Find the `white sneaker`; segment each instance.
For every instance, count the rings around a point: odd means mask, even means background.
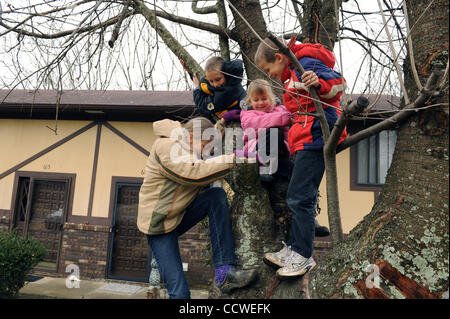
[[[291,278],[303,275],[307,272],[314,268],[317,265],[312,257],[306,258],[291,249],[291,253],[286,262],[286,266],[277,270],[277,275],[280,279],[284,279]]]
[[[287,259],[291,254],[292,250],[291,250],[290,246],[287,246],[284,241],[282,242],[284,246],[279,252],[271,253],[266,253],[263,259],[263,261],[267,264],[271,266],[284,267]]]

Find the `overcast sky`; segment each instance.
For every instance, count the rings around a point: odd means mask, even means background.
[[[118,44],[112,51],[108,46],[109,34],[105,35],[101,56],[95,60],[100,62],[78,69],[92,74],[97,73],[96,78],[84,81],[81,88],[131,89],[136,90],[150,89],[161,90],[184,90],[193,88],[190,80],[186,81],[186,77],[176,58],[157,37],[155,32],[142,17],[138,16],[132,19],[129,29],[121,35],[122,49]],[[10,88],[18,74],[17,67],[20,62],[21,78],[33,71],[38,67],[43,65],[50,59],[44,55],[36,55],[37,49],[30,45],[29,47],[22,45],[20,53],[16,53],[19,48],[9,49],[17,43],[17,34],[10,33],[6,36],[0,37],[0,52],[1,88]],[[334,52],[337,59],[336,70],[341,71],[341,65],[350,90],[355,85],[354,92],[361,92],[367,86],[369,59],[362,60],[366,52],[351,40],[342,40],[340,44],[336,43]],[[213,48],[218,45],[217,36],[189,27],[177,25],[161,19],[165,24],[201,65],[212,53],[203,47]],[[264,12],[270,30],[278,34],[299,30],[290,1],[279,1],[278,6]],[[154,4],[178,15],[215,23],[215,15],[197,15],[191,12],[191,1],[150,1],[146,4]],[[368,24],[359,17],[344,21],[344,25],[357,29],[371,37],[380,30],[383,21],[378,13],[366,17]],[[368,12],[379,11],[377,1],[359,1],[361,11]],[[80,46],[69,55],[64,64],[68,65],[82,58],[84,48]],[[4,9],[9,2],[15,5],[40,2],[29,0],[0,0]],[[342,4],[347,11],[358,11],[353,0]],[[383,73],[373,74],[371,78],[373,83],[381,82],[387,71]],[[385,89],[385,93],[398,94],[398,87],[389,84]],[[37,80],[26,82],[25,88],[33,88]],[[363,69],[357,81],[355,80],[362,61]],[[77,79],[77,67],[71,75],[65,76]],[[51,50],[45,51],[44,45],[38,45],[43,52],[55,53]],[[396,73],[391,72],[391,81],[395,83]],[[238,48],[230,41],[233,51],[238,53]],[[204,1],[199,3],[206,6],[209,1]],[[94,82],[101,80],[103,87]],[[268,1],[269,6],[278,1]],[[152,69],[152,79],[147,78]],[[338,50],[342,46],[342,56]],[[232,58],[241,57],[238,55],[232,55]],[[0,34],[5,30],[0,27]],[[199,43],[198,47],[191,43]],[[384,31],[381,37],[385,38]],[[230,17],[229,23],[233,23]],[[71,86],[65,83],[65,87]]]

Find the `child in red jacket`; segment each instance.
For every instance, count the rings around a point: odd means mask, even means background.
[[[281,278],[288,278],[302,275],[312,269],[316,264],[312,257],[315,228],[315,212],[318,190],[325,168],[323,153],[323,140],[319,120],[310,114],[317,112],[314,103],[308,91],[311,86],[315,87],[323,106],[327,121],[331,131],[341,111],[339,104],[342,93],[346,85],[345,81],[339,73],[333,70],[335,62],[334,55],[320,44],[296,44],[293,38],[288,45],[306,71],[301,77],[299,71],[295,69],[287,56],[279,52],[276,45],[268,38],[261,42],[255,55],[255,63],[272,78],[280,79],[285,85],[285,92],[283,96],[283,103],[286,107],[295,117],[294,123],[289,132],[288,141],[291,154],[295,154],[295,160],[286,200],[289,207],[293,211],[289,240],[279,252],[273,253],[267,253],[264,257],[265,262],[278,267],[277,275]],[[345,129],[340,137],[339,144],[347,137]]]

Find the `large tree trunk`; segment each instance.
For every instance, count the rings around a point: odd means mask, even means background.
[[[400,126],[395,151],[385,184],[379,197],[371,212],[354,228],[343,242],[335,247],[326,260],[311,274],[310,283],[312,298],[439,298],[448,289],[449,245],[449,213],[448,209],[449,189],[448,144],[448,114],[439,108],[422,111]],[[430,72],[432,68],[444,68],[448,57],[448,1],[436,1],[416,27],[412,35],[415,59],[423,85],[424,79]],[[429,2],[422,1],[407,1],[410,25],[414,24]],[[408,66],[405,76],[406,83],[410,97],[415,98],[417,89]],[[448,87],[447,92],[435,102],[448,102]],[[379,288],[372,286],[371,280],[377,282],[377,276],[379,281]]]
[[[246,23],[236,11],[232,9],[231,11],[235,20],[235,28],[232,30],[239,45],[248,79],[262,78],[266,76],[263,72],[259,71],[253,63],[254,57],[255,54],[260,41],[250,29]],[[266,24],[262,13],[261,6],[259,1],[251,1],[231,0],[230,2],[251,25],[256,32],[263,38],[264,38],[267,32]]]
[[[343,242],[334,247],[333,251],[309,275],[294,280],[279,282],[275,276],[275,270],[264,264],[262,258],[265,252],[279,250],[289,227],[288,218],[290,213],[285,202],[287,182],[277,181],[276,185],[267,190],[260,182],[256,164],[239,165],[227,180],[234,193],[231,211],[238,263],[244,269],[255,268],[259,275],[259,280],[246,289],[240,289],[229,295],[221,295],[214,282],[210,290],[210,298],[328,298],[378,297],[382,298],[413,297],[439,297],[448,287],[448,115],[441,110],[423,110],[401,126],[398,133],[397,146],[385,186],[374,208]],[[443,68],[448,57],[441,52],[448,49],[448,0],[435,2],[423,20],[418,23],[412,36],[417,68],[421,74],[423,84],[432,67]],[[303,3],[302,34],[308,42],[320,42],[332,50],[336,39],[336,19],[334,13],[334,1],[307,0]],[[259,40],[236,12],[232,10],[235,20],[235,28],[231,31],[240,46],[248,79],[254,79],[264,76],[252,63]],[[265,37],[267,31],[259,1],[230,0],[261,37]],[[408,2],[410,26],[414,24],[427,5],[426,0]],[[405,81],[410,97],[413,101],[417,90],[406,65],[405,70]],[[377,278],[378,271],[381,275],[380,288],[367,288],[366,279]],[[448,101],[448,93],[440,101]]]
[[[277,251],[282,248],[281,240],[286,240],[289,227],[289,218],[291,213],[285,202],[288,183],[285,179],[278,179],[270,186],[261,184],[256,164],[239,164],[227,180],[234,193],[231,208],[231,213],[238,265],[245,269],[255,268],[258,272],[259,278],[254,284],[245,289],[237,290],[230,295],[222,295],[213,282],[210,291],[209,298],[298,298],[309,297],[307,289],[307,282],[301,278],[280,282],[276,277],[274,269],[264,264],[262,258],[265,253]],[[232,10],[236,23],[234,33],[239,35],[238,39],[249,80],[267,76],[257,69],[253,62],[255,53],[260,41],[236,12]],[[267,32],[259,1],[246,1],[232,0],[231,2],[239,11],[261,37],[265,38]],[[307,0],[304,7],[307,12],[304,16],[305,26],[309,23],[308,17],[312,15],[324,16],[328,16],[330,9],[328,4],[323,6],[316,0]],[[326,31],[313,28],[309,30],[310,40],[314,39],[319,40],[324,38],[319,34],[331,34],[332,40],[327,37],[328,46],[334,45],[336,30],[335,19],[331,24],[327,24],[332,30]]]

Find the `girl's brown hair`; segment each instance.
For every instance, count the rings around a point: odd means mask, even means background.
[[[275,106],[275,96],[269,83],[269,82],[263,79],[257,79],[252,81],[248,87],[247,92],[247,94],[244,101],[248,104],[251,104],[251,98],[253,94],[266,94],[271,102],[271,106]]]

